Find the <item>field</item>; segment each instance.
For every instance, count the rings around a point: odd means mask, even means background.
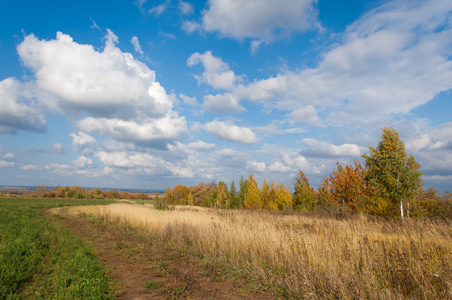
[[[428,220],[388,220],[357,216],[339,219],[331,216],[311,215],[255,210],[219,210],[189,206],[178,206],[173,210],[155,210],[151,204],[119,203],[104,205],[61,207],[63,200],[38,205],[30,201],[20,205],[2,200],[0,209],[2,213],[1,242],[2,275],[0,298],[18,298],[32,295],[36,298],[58,297],[58,292],[74,287],[73,298],[90,298],[83,295],[93,295],[92,298],[132,298],[137,295],[149,295],[157,299],[203,299],[207,298],[228,299],[252,298],[259,299],[293,298],[298,299],[452,299],[452,225],[450,221]],[[92,277],[79,280],[77,275],[67,273],[75,264]],[[65,245],[61,236],[67,236],[68,243],[77,243],[83,255],[75,253],[77,247]],[[124,281],[115,269],[121,270],[123,278],[130,269],[134,280]],[[93,260],[88,265],[96,269],[87,271],[89,267],[77,262],[86,260],[85,256]],[[14,230],[13,222],[22,222],[21,230],[11,235]],[[90,286],[95,290],[79,291],[74,288]],[[4,274],[24,274],[10,279]],[[21,265],[25,257],[30,257],[26,267]],[[16,214],[13,221],[2,221]],[[42,230],[31,224],[42,224]],[[52,208],[43,213],[39,209]]]

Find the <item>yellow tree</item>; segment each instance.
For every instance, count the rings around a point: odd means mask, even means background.
[[[248,179],[248,187],[245,199],[244,204],[247,208],[255,209],[261,207],[261,192],[256,182],[253,177],[252,173],[251,173]]]
[[[187,203],[188,205],[192,205],[194,204],[193,199],[193,193],[191,189],[189,192]]]
[[[272,181],[270,185],[269,195],[269,199],[270,199],[266,206],[266,208],[274,210],[278,210],[279,209],[278,205],[278,201],[277,194],[278,196],[278,191],[274,183]]]
[[[270,187],[267,182],[265,178],[263,181],[262,188],[262,196],[260,206],[261,204],[261,208],[267,208],[270,204],[271,202]]]
[[[292,196],[290,192],[289,188],[286,188],[283,183],[280,183],[277,188],[277,198],[278,208],[281,209],[288,209],[292,207],[293,205]]]
[[[217,204],[216,202],[217,207],[222,208],[226,208],[227,203],[228,201],[229,193],[227,185],[224,182],[220,181],[217,187]]]

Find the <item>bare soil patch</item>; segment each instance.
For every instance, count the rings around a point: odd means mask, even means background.
[[[121,292],[120,292],[117,299],[278,299],[277,295],[257,294],[249,289],[245,281],[237,279],[224,279],[223,269],[200,266],[195,256],[187,255],[175,250],[162,249],[148,244],[132,235],[124,234],[106,225],[83,218],[74,217],[66,213],[67,209],[63,208],[58,210],[59,217],[51,219],[61,223],[76,234],[94,249],[99,259],[104,262],[111,277],[119,282]]]

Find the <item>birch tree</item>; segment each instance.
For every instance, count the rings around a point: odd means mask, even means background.
[[[402,220],[404,217],[404,205],[408,207],[415,196],[423,186],[421,165],[411,156],[407,156],[404,144],[401,140],[398,134],[394,129],[385,127],[382,131],[381,139],[378,144],[377,148],[369,147],[370,155],[363,154],[362,156],[365,160],[366,166],[366,170],[365,177],[367,182],[374,187],[376,192],[380,194],[381,196],[391,200],[396,205],[400,205],[400,213]]]

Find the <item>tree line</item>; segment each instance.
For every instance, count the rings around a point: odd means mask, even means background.
[[[385,127],[382,131],[382,135],[377,147],[369,147],[370,153],[362,155],[364,166],[359,160],[349,165],[341,165],[337,162],[337,170],[322,180],[317,189],[311,186],[306,175],[300,169],[294,182],[293,193],[282,183],[268,183],[265,179],[259,188],[252,173],[246,179],[242,176],[237,187],[234,180],[229,186],[223,181],[218,182],[202,183],[188,187],[180,184],[171,189],[167,188],[163,199],[164,203],[195,205],[227,209],[247,208],[251,209],[296,210],[307,212],[323,211],[323,212],[344,214],[351,213],[363,213],[387,217],[452,217],[452,194],[448,190],[440,196],[435,188],[424,189],[423,184],[421,167],[412,156],[408,156],[405,151],[405,147],[398,134],[394,129]]]
[[[150,200],[149,194],[145,193],[130,193],[126,191],[110,190],[100,190],[99,188],[93,189],[84,188],[79,186],[57,186],[53,189],[49,189],[46,185],[37,186],[35,190],[27,195],[31,197],[52,198],[59,198],[82,199],[119,199],[142,200]]]

